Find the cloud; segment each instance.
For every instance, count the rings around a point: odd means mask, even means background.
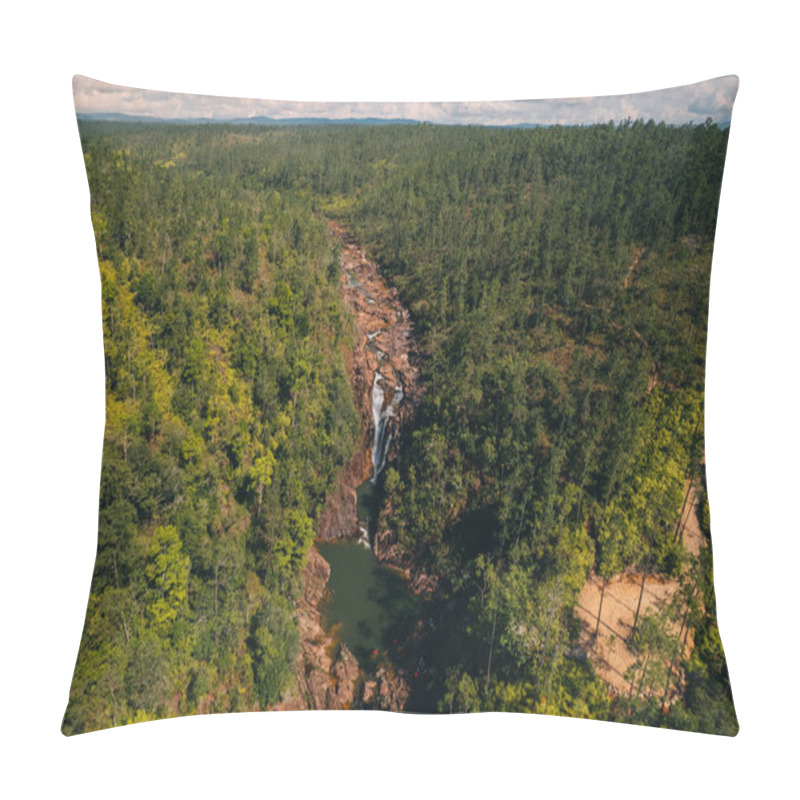
[[[714,85],[710,83],[702,84],[695,97],[689,105],[689,112],[715,117],[726,112],[729,118],[735,95],[735,88],[733,95],[730,91],[726,91],[727,87]]]
[[[525,124],[576,125],[640,119],[676,124],[705,121],[709,116],[720,124],[729,124],[739,78],[728,76],[694,84],[657,91],[624,95],[540,100],[415,103],[300,102],[223,97],[150,91],[107,84],[81,76],[74,76],[73,85],[76,110],[80,113],[121,113],[167,119],[187,119],[208,118],[220,120],[263,116],[286,120],[308,117],[339,119],[360,118],[406,119],[444,124],[507,125]]]

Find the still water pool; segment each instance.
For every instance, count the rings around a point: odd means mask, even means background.
[[[409,590],[407,581],[397,571],[382,565],[367,547],[357,541],[348,540],[336,542],[319,542],[317,546],[321,554],[330,563],[331,575],[329,585],[330,597],[321,610],[328,629],[335,627],[340,640],[346,644],[364,667],[371,661],[386,655],[393,656],[401,652],[415,626],[424,614],[422,601]]]

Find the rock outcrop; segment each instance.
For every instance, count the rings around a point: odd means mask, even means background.
[[[393,711],[402,711],[405,707],[410,692],[409,687],[405,680],[388,667],[379,667],[376,676],[376,690],[370,707],[382,710]]]
[[[301,642],[301,647],[295,684],[279,706],[279,710],[340,709],[352,707],[357,697],[357,690],[361,681],[358,662],[345,645],[337,645],[334,638],[324,629],[319,608],[327,593],[327,585],[330,574],[330,566],[313,546],[308,555],[303,574],[305,589],[298,606],[298,619]]]
[[[357,342],[351,357],[351,378],[358,413],[363,421],[363,437],[357,451],[342,471],[336,488],[327,501],[319,522],[317,536],[324,540],[345,537],[358,537],[356,489],[372,475],[371,449],[373,432],[372,393],[375,372],[379,371],[382,377],[386,403],[391,402],[397,387],[402,390],[403,401],[396,407],[394,425],[398,431],[409,418],[420,397],[419,371],[416,364],[417,356],[411,319],[401,303],[396,289],[387,285],[380,273],[379,265],[368,259],[364,251],[339,224],[329,222],[330,234],[340,240],[342,251],[341,287],[344,299],[356,319]],[[389,453],[396,451],[399,439],[395,436]]]
[[[317,527],[317,538],[323,540],[360,537],[357,507],[357,488],[372,475],[373,413],[373,384],[378,371],[384,393],[384,409],[394,401],[391,423],[396,434],[409,418],[420,398],[420,385],[412,323],[394,288],[387,285],[380,273],[379,265],[368,259],[363,249],[337,223],[329,222],[329,233],[340,241],[342,256],[341,286],[344,299],[355,317],[358,340],[349,362],[356,406],[363,423],[363,437],[353,456],[342,470],[336,487],[328,498]],[[323,627],[320,608],[327,595],[330,567],[316,549],[311,548],[303,574],[305,590],[297,609],[302,647],[295,685],[280,705],[280,709],[310,709],[363,707],[402,711],[409,694],[408,683],[389,667],[380,667],[373,680],[364,682],[357,660],[344,644],[336,643],[335,631],[327,632]],[[401,570],[411,581],[411,590],[421,593],[435,589],[435,578],[414,571],[410,558],[390,532],[384,530],[376,535],[374,552],[379,559]],[[388,453],[396,452],[400,437],[394,435]]]

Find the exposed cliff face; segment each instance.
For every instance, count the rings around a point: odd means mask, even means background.
[[[342,247],[341,287],[344,298],[354,315],[357,329],[357,343],[350,360],[351,376],[357,410],[363,422],[363,435],[360,445],[341,473],[336,487],[329,497],[318,524],[317,537],[322,540],[359,536],[356,489],[373,474],[374,400],[374,384],[378,373],[384,398],[380,414],[391,404],[392,436],[387,450],[390,454],[398,445],[397,433],[409,418],[420,397],[419,376],[411,321],[395,290],[386,284],[376,263],[369,260],[363,251],[339,225],[329,222],[329,232],[340,240]],[[337,644],[334,634],[325,631],[319,608],[327,596],[330,567],[317,550],[312,547],[303,574],[305,590],[298,609],[301,649],[295,685],[278,708],[287,710],[364,707],[399,711],[404,708],[409,692],[407,682],[389,667],[380,667],[374,680],[364,683],[357,660],[344,644]],[[412,575],[410,561],[389,532],[384,531],[375,537],[375,555],[400,569],[408,576]]]
[[[301,641],[301,648],[295,685],[277,708],[280,710],[331,709],[345,709],[353,706],[361,680],[359,667],[356,659],[344,645],[337,645],[332,636],[323,627],[319,606],[326,596],[331,567],[313,546],[303,572],[305,591],[299,603],[298,617]]]
[[[404,710],[410,691],[409,687],[406,681],[392,669],[383,666],[378,669],[375,679],[364,683],[361,698],[362,707],[371,709],[393,711],[400,711]]]
[[[410,316],[400,302],[396,289],[387,285],[380,273],[380,266],[367,258],[362,248],[337,223],[329,222],[329,231],[341,242],[342,250],[341,286],[344,299],[354,315],[357,329],[357,342],[351,360],[351,379],[358,412],[363,422],[363,436],[359,448],[342,471],[336,490],[332,493],[320,518],[317,534],[322,539],[358,536],[356,488],[371,476],[373,467],[371,454],[374,430],[373,413],[373,387],[376,373],[380,373],[385,407],[402,394],[402,400],[393,410],[393,427],[399,431],[411,415],[420,395],[419,373],[416,363],[417,355]],[[398,440],[394,435],[389,450],[390,454],[396,447]]]
[[[358,536],[356,488],[368,478],[371,468],[371,461],[369,447],[361,446],[341,471],[336,487],[327,499],[317,527],[317,538],[325,540]]]

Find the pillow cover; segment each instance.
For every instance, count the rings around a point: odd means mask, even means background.
[[[150,92],[75,77],[74,90],[102,283],[106,405],[97,554],[86,619],[62,730],[66,735],[169,716],[264,709],[351,708],[432,712],[521,711],[620,721],[730,735],[738,730],[715,611],[704,457],[703,400],[709,278],[719,195],[737,78],[728,77],[668,90],[615,97],[485,103],[295,103]]]

